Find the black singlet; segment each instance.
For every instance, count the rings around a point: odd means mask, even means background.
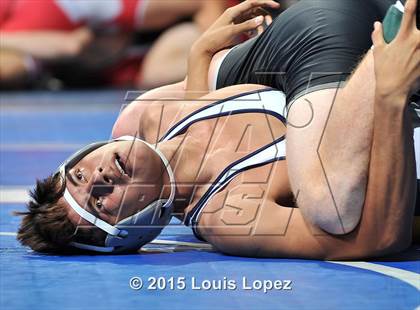
[[[382,21],[388,8],[396,1],[393,0],[302,0],[277,17],[269,27],[259,36],[243,43],[233,48],[222,62],[217,79],[217,88],[238,84],[253,83],[265,85],[281,90],[286,94],[288,102],[298,97],[307,91],[338,86],[341,81],[345,81],[360,61],[362,57],[372,45],[371,35],[375,21]]]

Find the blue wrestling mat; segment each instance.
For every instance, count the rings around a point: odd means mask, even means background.
[[[109,138],[112,125],[124,103],[124,93],[114,92],[4,93],[0,95],[0,248],[0,309],[231,309],[415,309],[420,307],[420,246],[415,246],[399,256],[367,262],[329,262],[288,259],[256,259],[227,256],[216,252],[208,245],[195,239],[190,229],[173,222],[163,232],[157,241],[145,249],[141,254],[120,256],[55,256],[41,255],[21,246],[15,239],[19,218],[12,216],[12,211],[23,210],[27,197],[26,192],[34,183],[35,178],[45,177],[55,169],[61,161],[80,146],[93,141]]]

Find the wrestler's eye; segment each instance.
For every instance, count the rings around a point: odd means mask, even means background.
[[[81,181],[85,181],[86,180],[83,174],[82,170],[78,169],[75,171],[75,175],[77,179]]]

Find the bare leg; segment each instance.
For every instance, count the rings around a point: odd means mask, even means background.
[[[358,224],[360,217],[365,196],[373,128],[373,105],[375,93],[375,81],[373,55],[369,52],[345,87],[337,92],[336,90],[327,90],[315,92],[302,97],[295,102],[290,109],[289,118],[287,147],[289,164],[289,175],[293,190],[303,213],[316,225],[330,233],[340,234],[349,232]],[[313,116],[308,103],[309,101],[313,108]]]
[[[173,0],[169,1],[165,0],[153,0],[146,3],[145,9],[143,13],[143,18],[141,22],[141,29],[159,29],[163,28],[172,24],[179,19],[184,16],[190,16],[200,10],[202,5],[202,1],[188,0]]]
[[[306,219],[316,226],[332,234],[350,233],[346,241],[354,240],[357,245],[350,256],[376,256],[402,250],[410,244],[415,194],[415,164],[413,138],[413,125],[407,108],[395,109],[389,101],[375,102],[375,76],[373,64],[373,56],[370,51],[344,89],[335,94],[333,90],[322,91],[308,95],[294,104],[289,115],[287,155],[290,181],[300,209]],[[313,104],[313,120],[301,129],[296,127],[309,119],[311,113],[305,98]],[[318,240],[323,243],[323,239]]]
[[[143,88],[150,88],[171,83],[183,79],[187,73],[187,61],[191,46],[201,33],[198,28],[194,23],[185,23],[171,28],[160,36],[146,56],[143,62],[139,78],[139,83],[138,87]]]

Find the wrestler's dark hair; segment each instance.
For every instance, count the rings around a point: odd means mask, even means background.
[[[15,215],[23,216],[21,224],[19,228],[17,238],[23,245],[28,246],[32,249],[38,252],[59,252],[67,247],[75,232],[75,227],[70,221],[67,216],[67,212],[64,207],[57,201],[62,197],[64,190],[61,185],[61,180],[59,175],[52,175],[43,180],[37,180],[35,188],[30,193],[31,200],[26,205],[28,211],[22,212],[15,212]]]
[[[81,251],[68,245],[70,241],[88,242],[92,243],[94,235],[90,229],[79,229],[69,220],[67,211],[62,202],[59,201],[63,194],[65,188],[62,184],[60,175],[56,174],[50,176],[45,179],[36,181],[36,186],[30,193],[31,200],[26,205],[28,211],[22,212],[14,212],[14,215],[23,216],[21,224],[18,231],[17,238],[23,245],[28,246],[35,251],[44,253],[71,254],[76,253]]]

